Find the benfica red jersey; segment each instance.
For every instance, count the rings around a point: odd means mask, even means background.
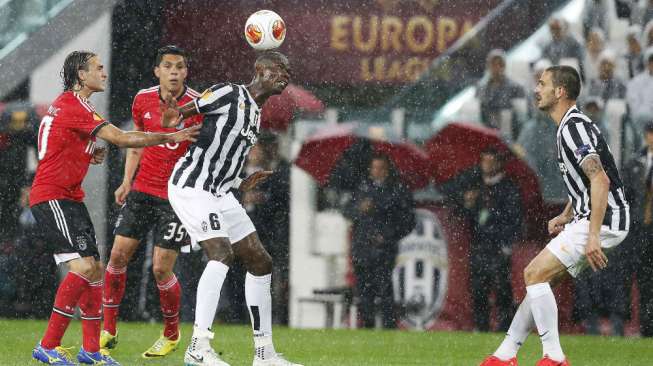
[[[38,139],[38,157],[39,161],[30,195],[30,206],[49,200],[64,199],[83,202],[84,194],[81,185],[86,174],[95,148],[95,133],[103,126],[108,124],[95,110],[88,100],[71,91],[66,91],[57,98],[49,108],[48,113],[40,123]]]
[[[144,148],[138,171],[132,189],[162,198],[167,200],[167,183],[177,160],[185,154],[191,142],[186,141],[181,143],[168,143]],[[132,107],[132,115],[135,126],[146,132],[175,132],[178,128],[161,128],[161,112],[160,107],[161,99],[158,86],[142,90],[135,96]],[[200,95],[191,88],[186,87],[185,91],[178,101],[178,105],[184,105]],[[202,123],[203,118],[200,114],[183,120],[183,128]],[[181,129],[182,125],[177,127]]]

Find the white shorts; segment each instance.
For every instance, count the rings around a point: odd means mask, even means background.
[[[181,188],[169,183],[168,190],[169,202],[190,236],[193,250],[199,250],[199,242],[214,238],[224,237],[229,239],[232,244],[236,243],[255,231],[255,227],[245,210],[232,193],[217,197],[203,190],[189,187]],[[181,250],[187,252],[186,247]]]
[[[587,243],[589,232],[589,219],[582,219],[566,225],[563,231],[556,237],[550,241],[546,248],[554,254],[566,267],[571,276],[576,277],[588,265],[585,255],[585,248]],[[624,231],[610,230],[609,227],[604,225],[600,231],[600,240],[601,248],[608,250],[617,246],[624,240],[628,233],[627,229]]]

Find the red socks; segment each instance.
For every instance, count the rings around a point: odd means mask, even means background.
[[[179,323],[179,315],[181,292],[181,287],[174,273],[170,278],[161,283],[156,283],[159,290],[161,308],[164,321],[164,336],[172,340],[178,339],[179,335],[178,325]]]
[[[98,352],[100,348],[99,345],[101,326],[102,313],[102,296],[103,284],[101,280],[96,282],[90,283],[87,289],[82,295],[79,301],[79,306],[81,311],[83,342],[83,349],[88,352]]]
[[[51,349],[61,345],[61,340],[74,314],[75,308],[85,290],[89,288],[89,283],[87,279],[80,275],[74,272],[69,272],[59,286],[56,294],[52,313],[44,336],[40,344],[47,349]]]
[[[103,305],[104,320],[103,329],[116,336],[116,326],[120,303],[124,295],[126,284],[126,267],[120,268],[107,265],[104,282],[104,289],[102,301]],[[170,339],[177,339],[179,333],[178,329],[181,294],[181,287],[174,273],[170,278],[161,283],[156,283],[159,290],[161,308],[164,321],[164,336]]]
[[[105,274],[103,298],[102,298],[104,314],[104,329],[113,335],[116,335],[116,324],[119,310],[119,306],[125,292],[126,282],[126,273],[127,267],[117,268],[110,265],[107,265]]]

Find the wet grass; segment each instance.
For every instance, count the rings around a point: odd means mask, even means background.
[[[345,330],[300,330],[278,327],[274,329],[276,350],[287,355],[290,360],[313,366],[340,365],[415,365],[476,366],[488,354],[492,352],[503,338],[502,334],[486,334],[455,332],[428,332]],[[653,340],[647,339],[580,336],[564,336],[561,342],[573,366],[653,366]],[[122,323],[119,329],[119,346],[111,354],[124,365],[183,365],[183,353],[191,335],[191,326],[187,324],[182,325],[182,341],[179,349],[170,356],[159,360],[142,360],[139,355],[159,336],[162,327],[156,324]],[[37,365],[31,359],[31,350],[42,335],[45,325],[45,321],[25,320],[0,320],[0,365]],[[234,365],[251,365],[252,347],[250,327],[217,325],[213,345],[226,361]],[[521,365],[533,366],[539,357],[541,348],[537,337],[531,336],[521,350],[519,360]],[[81,341],[80,321],[73,321],[64,339],[64,345],[79,348]]]

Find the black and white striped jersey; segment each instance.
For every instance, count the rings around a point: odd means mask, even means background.
[[[608,204],[603,224],[609,226],[611,230],[629,230],[629,206],[626,200],[622,183],[612,153],[603,136],[595,124],[574,105],[565,114],[557,130],[557,157],[560,170],[568,191],[568,195],[573,207],[575,219],[585,218],[589,219],[591,210],[590,181],[581,168],[581,164],[590,156],[598,156],[610,181],[608,196]]]
[[[204,120],[197,141],[193,143],[185,155],[177,161],[170,179],[175,186],[202,189],[218,196],[227,193],[237,180],[246,158],[251,148],[257,141],[260,124],[260,109],[244,85],[221,83],[213,86],[208,89],[199,97],[194,100],[195,106],[198,112],[204,115]]]

